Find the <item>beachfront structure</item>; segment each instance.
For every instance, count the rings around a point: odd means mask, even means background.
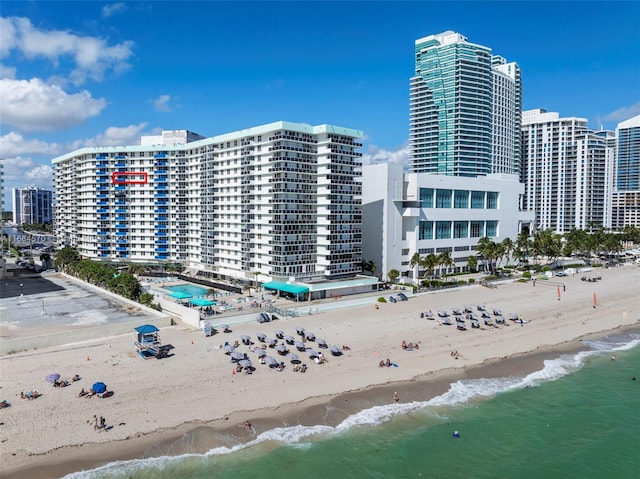
[[[24,224],[43,224],[52,223],[53,219],[53,191],[32,187],[26,188],[15,188],[12,190],[13,212],[13,218],[15,223],[19,225]]]
[[[484,236],[497,243],[508,237],[515,241],[521,231],[531,232],[533,228],[533,213],[524,211],[519,206],[523,202],[524,186],[516,175],[492,174],[474,178],[404,172],[401,163],[394,162],[363,166],[362,191],[363,233],[366,240],[363,244],[363,259],[375,262],[384,277],[393,269],[398,270],[402,277],[417,283],[422,275],[417,266],[410,267],[411,257],[416,253],[423,257],[432,253],[437,255],[448,252],[454,263],[453,267],[441,266],[442,272],[460,272],[468,270],[467,263],[470,256],[476,256],[477,241]]]
[[[453,31],[446,32],[421,38],[415,41],[415,76],[410,79],[410,168],[412,172],[471,177],[495,173],[518,174],[519,170],[522,90],[520,69],[516,63],[509,63],[502,57],[493,55],[490,48],[468,42],[466,37]]]
[[[625,226],[631,226],[640,227],[640,114],[618,124],[616,130],[617,143],[616,154],[614,191],[612,197],[612,229],[621,229]]]
[[[173,132],[152,138],[143,138],[140,145],[83,148],[53,159],[56,191],[56,236],[60,245],[74,245],[83,257],[113,262],[133,262],[149,264],[179,264],[190,273],[222,279],[251,281],[332,279],[347,277],[361,271],[361,219],[360,154],[362,131],[325,124],[316,126],[281,121],[203,139],[197,134]],[[175,142],[178,137],[185,139],[186,143]]]
[[[523,150],[522,176],[525,182],[525,209],[535,212],[535,221],[538,228],[551,230],[558,233],[567,232],[574,228],[585,230],[601,227],[611,228],[611,202],[615,148],[614,133],[607,131],[595,132],[587,128],[587,119],[572,117],[560,118],[558,113],[536,109],[523,112],[522,140]]]

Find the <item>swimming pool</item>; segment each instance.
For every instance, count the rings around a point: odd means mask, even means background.
[[[202,296],[206,295],[208,288],[198,286],[189,284],[180,284],[182,285],[169,286],[165,286],[165,289],[186,294],[187,294],[193,297]]]

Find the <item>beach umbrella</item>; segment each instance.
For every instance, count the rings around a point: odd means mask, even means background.
[[[326,348],[327,346],[327,344],[325,340],[320,338],[316,340],[318,347]]]
[[[340,347],[334,345],[330,347],[330,349],[331,353],[335,356],[341,355],[342,353],[342,351]]]
[[[225,352],[227,353],[231,353],[233,352],[235,348],[231,345],[230,344],[226,344],[224,347]]]
[[[293,353],[289,353],[287,356],[288,360],[289,358],[291,362],[295,362],[298,361],[299,363],[299,358],[297,354]]]
[[[247,345],[249,344],[251,339],[250,336],[246,335],[241,335],[240,338],[243,343],[243,344]]]
[[[299,341],[296,341],[295,343],[295,347],[300,351],[304,352],[306,350],[306,346],[303,342]]]
[[[264,342],[266,341],[267,337],[268,336],[264,333],[258,333],[256,336],[259,341]]]
[[[302,327],[297,327],[296,330],[297,334],[301,336],[305,335],[304,334],[305,329]]]
[[[268,346],[275,347],[277,345],[278,341],[276,338],[271,339],[267,340],[267,343],[270,345]]]
[[[267,353],[265,349],[256,349],[257,356],[260,358],[266,356],[267,354]]]
[[[51,373],[53,374],[49,374],[45,379],[47,382],[51,382],[52,383],[60,379],[60,374],[56,373]]]
[[[224,332],[228,332],[230,331],[229,326],[228,324],[224,324],[220,325],[220,327]]]
[[[293,344],[295,340],[293,336],[289,335],[285,335],[283,339],[285,340],[287,344]]]
[[[315,339],[315,334],[312,332],[305,332],[304,334],[306,339],[312,341],[316,340]]]
[[[274,358],[270,356],[267,356],[265,359],[265,363],[269,366],[276,366],[278,365],[278,361]]]
[[[100,394],[105,393],[107,390],[107,386],[102,382],[97,382],[93,384],[92,389],[95,393]]]
[[[247,359],[243,359],[238,362],[242,367],[246,368],[250,368],[252,365],[251,361]]]
[[[239,361],[243,359],[244,359],[244,354],[240,352],[236,351],[235,351],[230,354],[232,361]]]
[[[279,352],[277,353],[286,354],[288,351],[287,347],[283,344],[276,346],[275,350]]]
[[[311,358],[318,357],[319,355],[319,353],[311,349],[312,350],[306,351],[309,353],[309,357]]]
[[[284,335],[284,332],[281,330],[276,330],[274,333],[277,338],[282,339],[283,339]]]

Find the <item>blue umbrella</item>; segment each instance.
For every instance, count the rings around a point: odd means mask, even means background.
[[[97,382],[93,384],[92,388],[95,393],[100,394],[105,393],[107,390],[107,386],[102,382]]]
[[[44,379],[48,382],[50,382],[52,383],[60,379],[60,374],[56,373],[53,373],[49,375]]]

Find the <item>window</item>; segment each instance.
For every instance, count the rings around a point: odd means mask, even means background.
[[[464,221],[455,221],[454,224],[453,233],[453,237],[456,238],[467,238],[468,236],[468,222]]]
[[[454,190],[454,208],[465,208],[465,209],[469,207],[469,191],[465,190]]]
[[[436,189],[436,208],[451,208],[451,202],[452,190],[446,189]]]
[[[471,208],[474,209],[484,209],[484,192],[482,191],[472,191],[471,194]]]
[[[489,209],[497,209],[498,207],[498,192],[487,192],[487,204],[486,208]]]
[[[419,233],[418,240],[428,240],[433,239],[433,221],[419,221]]]
[[[436,239],[447,239],[451,238],[451,222],[447,221],[436,221]]]
[[[496,237],[497,235],[497,226],[498,222],[496,221],[487,221],[486,224],[486,236],[489,237]]]
[[[433,208],[433,196],[434,190],[430,188],[420,188],[420,197],[421,207],[424,208]]]
[[[479,221],[472,221],[470,225],[470,237],[475,238],[479,238],[484,236],[483,231],[484,233],[483,222]]]

